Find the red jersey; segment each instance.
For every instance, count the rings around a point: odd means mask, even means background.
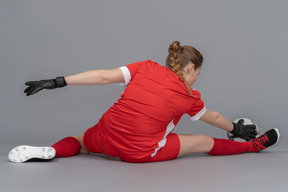
[[[166,136],[172,132],[183,114],[188,113],[192,120],[197,120],[205,113],[206,109],[199,92],[191,89],[194,97],[189,95],[184,84],[177,75],[168,68],[150,60],[146,60],[130,64],[126,66],[120,67],[124,75],[126,88],[122,94],[120,99],[106,112],[103,115],[99,122],[99,131],[104,140],[109,143],[112,147],[119,152],[111,156],[120,156],[121,154],[130,155],[136,158],[143,158],[149,156],[153,157],[166,143]]]

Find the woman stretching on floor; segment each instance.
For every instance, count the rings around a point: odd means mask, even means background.
[[[114,83],[123,83],[127,86],[120,98],[109,110],[105,112],[97,124],[79,135],[64,138],[50,147],[35,147],[24,145],[16,147],[9,152],[9,160],[13,162],[24,162],[32,158],[49,159],[56,157],[67,157],[83,153],[101,153],[113,157],[119,157],[122,161],[133,162],[149,162],[171,160],[186,154],[202,152],[212,155],[230,155],[248,152],[258,152],[278,142],[280,135],[278,129],[271,129],[255,140],[256,126],[245,126],[240,122],[236,124],[229,121],[219,113],[207,110],[199,92],[191,88],[201,70],[203,58],[198,50],[190,46],[181,46],[177,40],[170,45],[165,67],[150,60],[136,62],[113,70],[96,70],[49,80],[32,81],[25,83],[29,87],[25,90],[26,96],[32,95],[43,89],[51,89],[74,85],[98,85]],[[247,142],[239,142],[223,139],[218,139],[203,135],[185,135],[172,133],[181,117],[185,112],[189,115],[192,121],[201,120],[211,125],[230,132],[236,136],[250,140]]]

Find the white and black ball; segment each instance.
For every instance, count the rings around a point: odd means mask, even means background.
[[[256,131],[257,133],[256,138],[260,136],[260,132],[258,127],[257,124],[250,119],[248,118],[240,118],[236,119],[232,122],[236,124],[242,119],[244,120],[243,125],[255,125],[256,127]],[[228,132],[227,131],[228,138],[231,140],[241,142],[246,142],[246,140],[239,137],[235,137],[232,133]]]

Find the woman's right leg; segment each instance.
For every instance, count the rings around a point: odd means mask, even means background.
[[[239,142],[233,141],[226,139],[218,139],[203,135],[178,135],[180,142],[180,151],[178,157],[187,154],[202,152],[205,153],[212,155],[231,155],[238,154],[250,151],[253,152],[257,150],[252,146],[252,141],[250,142]]]
[[[178,157],[186,154],[199,152],[203,152],[212,155],[231,155],[238,154],[246,152],[258,152],[271,146],[275,144],[279,141],[280,134],[278,129],[274,128],[266,132],[258,138],[252,140],[247,142],[241,142],[233,141],[226,139],[218,139],[203,135],[178,135],[180,142],[180,151]]]
[[[214,145],[214,141],[212,137],[207,136],[203,135],[188,135],[178,134],[178,135],[180,142],[180,151],[178,155],[178,157],[188,154],[194,153],[205,152],[210,152]]]

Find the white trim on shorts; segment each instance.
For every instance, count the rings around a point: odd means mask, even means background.
[[[166,138],[168,134],[172,132],[175,127],[174,122],[173,124],[173,119],[168,125],[166,129],[166,132],[162,140],[158,143],[159,147],[155,149],[155,151],[152,155],[151,153],[151,157],[154,157],[160,149],[166,145],[167,139],[168,138]]]

